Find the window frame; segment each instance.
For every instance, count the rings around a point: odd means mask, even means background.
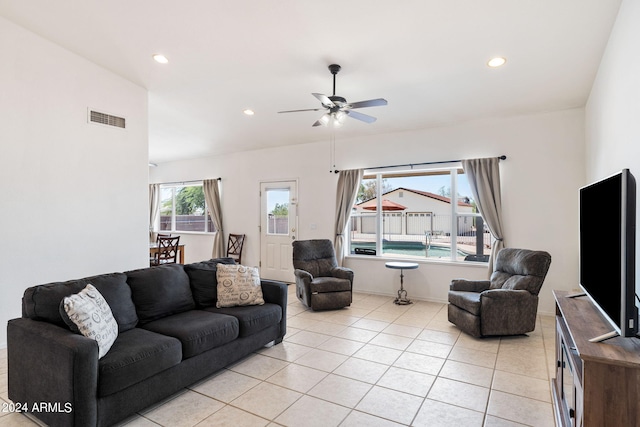
[[[363,179],[375,179],[378,191],[383,188],[383,178],[399,178],[420,175],[449,175],[450,180],[451,232],[451,255],[449,259],[423,257],[419,258],[393,254],[393,259],[400,259],[413,262],[418,261],[422,262],[453,263],[464,265],[487,265],[487,261],[466,261],[458,260],[456,256],[458,245],[457,238],[452,238],[459,235],[459,221],[463,218],[480,218],[486,223],[479,212],[462,212],[459,208],[458,185],[458,176],[465,173],[460,162],[448,166],[428,167],[405,169],[388,169],[383,171],[378,169],[364,170]],[[375,258],[388,258],[390,254],[383,253],[384,225],[382,219],[384,213],[381,206],[382,200],[381,194],[375,194],[377,206],[375,211],[376,233],[376,253]],[[347,233],[347,243],[345,247],[346,257],[372,258],[372,255],[363,255],[351,253],[352,237],[351,233]],[[355,216],[351,215],[348,227],[352,230],[351,220]],[[494,240],[491,236],[491,244],[494,245]],[[486,248],[482,253],[486,255]]]
[[[215,233],[215,230],[209,230],[210,221],[214,228],[213,221],[211,217],[209,207],[205,196],[204,219],[205,217],[204,223],[205,227],[204,231],[182,230],[176,230],[176,199],[177,189],[189,187],[203,187],[204,185],[203,181],[191,181],[193,182],[170,183],[164,184],[160,184],[160,199],[158,204],[157,227],[157,232],[159,233],[166,232],[184,234],[201,234],[210,235]],[[172,189],[171,199],[172,197],[171,212],[171,230],[164,230],[160,229],[162,213],[162,191],[168,189]]]

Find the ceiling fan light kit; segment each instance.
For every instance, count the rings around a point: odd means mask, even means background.
[[[327,126],[332,123],[336,126],[342,125],[347,116],[367,123],[372,123],[376,121],[375,117],[359,112],[353,111],[353,109],[388,105],[387,101],[382,98],[368,100],[350,103],[344,98],[335,94],[336,82],[336,75],[341,70],[341,66],[337,64],[332,64],[328,67],[333,77],[333,92],[332,96],[328,96],[318,93],[312,93],[313,96],[321,102],[322,108],[280,111],[279,113],[284,113],[308,111],[318,111],[327,110],[325,114],[312,125],[313,127],[320,126]]]

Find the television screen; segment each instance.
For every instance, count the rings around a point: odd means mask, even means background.
[[[580,285],[615,329],[620,336],[635,336],[637,328],[637,311],[635,303],[635,180],[627,168],[621,172],[580,189]]]

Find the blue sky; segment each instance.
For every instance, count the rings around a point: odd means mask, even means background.
[[[441,188],[449,189],[450,187],[451,179],[449,175],[432,175],[428,176],[421,176],[397,178],[388,178],[387,183],[394,189],[399,187],[403,187],[409,189],[425,191],[438,194]],[[462,196],[466,196],[473,199],[469,185],[465,175],[458,175],[458,180],[457,184],[458,188],[458,194]]]

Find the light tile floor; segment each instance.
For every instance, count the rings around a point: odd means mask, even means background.
[[[294,287],[290,286],[288,312],[288,331],[283,344],[265,348],[122,423],[128,427],[165,426],[169,427],[214,426],[395,426],[404,425],[436,427],[441,426],[554,426],[549,379],[554,375],[554,317],[540,315],[535,331],[526,336],[503,338],[473,339],[448,322],[446,304],[417,301],[407,306],[394,305],[391,297],[355,293],[353,305],[342,310],[322,312],[307,311],[295,298]],[[21,414],[0,412],[0,426],[32,426],[37,425]],[[6,348],[0,351],[0,404],[8,401]]]

